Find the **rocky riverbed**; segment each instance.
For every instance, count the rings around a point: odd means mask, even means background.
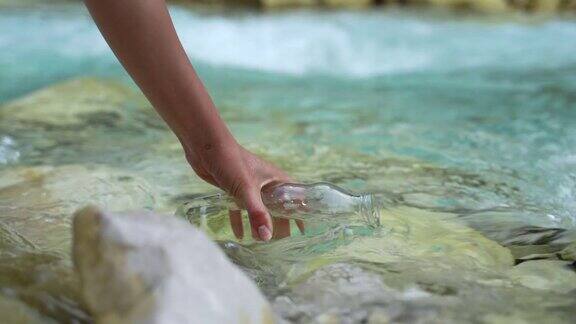
[[[464,321],[569,323],[574,316],[576,283],[574,237],[572,233],[538,227],[527,218],[510,223],[498,221],[498,211],[465,214],[429,210],[411,205],[428,201],[421,196],[407,193],[381,213],[381,228],[371,234],[343,232],[337,228],[328,229],[322,234],[310,236],[297,235],[269,244],[235,241],[224,217],[209,219],[203,229],[216,240],[231,260],[260,287],[278,318],[289,322],[308,323],[460,322]],[[194,194],[213,190],[195,179],[185,164],[175,141],[144,101],[130,89],[108,80],[79,79],[49,87],[7,104],[0,109],[0,121],[5,138],[9,137],[19,148],[18,162],[4,166],[0,174],[0,278],[2,285],[0,310],[12,322],[91,321],[95,303],[83,298],[98,286],[97,267],[81,262],[80,273],[91,282],[82,294],[79,277],[71,261],[72,213],[86,204],[95,204],[109,211],[123,212],[146,209],[171,214],[185,201],[193,198]],[[158,238],[143,246],[143,253],[155,253],[155,244],[161,244],[177,267],[180,262],[209,262],[209,256],[196,251],[193,244],[181,251],[170,247],[171,230],[162,231],[162,217],[158,216],[158,230],[138,231],[138,217],[128,218],[135,224],[122,227],[140,243],[157,234]],[[401,184],[407,176],[414,181],[446,181],[450,177],[431,166],[390,159],[386,163],[388,187]],[[96,246],[78,242],[77,257],[87,257]],[[196,302],[191,298],[158,310],[164,313],[178,305],[184,308]],[[177,285],[179,279],[160,271],[154,281],[175,280],[170,286]],[[130,265],[121,263],[108,270],[112,276],[129,269]],[[374,165],[377,161],[356,155],[353,163]],[[159,304],[172,303],[176,297],[155,294]],[[164,216],[167,226],[190,227],[182,221],[173,223],[172,216]],[[323,152],[321,160],[336,161],[331,152]],[[215,300],[225,303],[226,294],[220,296],[215,286]],[[77,240],[93,226],[84,224]],[[106,298],[107,290],[99,289],[97,299]],[[527,236],[509,237],[515,231],[525,231]],[[201,273],[207,282],[214,279],[211,273]],[[190,285],[190,296],[202,292]],[[110,298],[121,298],[110,288]],[[146,148],[136,151],[128,149],[135,146]],[[207,260],[189,258],[198,254]],[[255,301],[247,298],[245,306]],[[225,275],[220,282],[226,287]]]

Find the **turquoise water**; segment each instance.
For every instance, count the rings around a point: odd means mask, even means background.
[[[392,228],[401,222],[416,233],[424,226],[439,226],[438,233],[469,233],[442,223],[411,224],[410,215],[446,213],[512,252],[515,260],[544,251],[556,253],[575,240],[576,210],[576,23],[573,19],[514,16],[491,17],[415,11],[327,12],[299,11],[268,14],[245,12],[221,13],[171,8],[183,43],[223,115],[240,141],[253,151],[280,165],[301,182],[329,181],[352,190],[378,192],[388,195],[402,211],[387,223]],[[143,100],[135,99],[120,106],[119,115],[96,115],[83,123],[65,126],[38,122],[19,125],[6,116],[0,120],[0,203],[4,222],[43,251],[66,259],[69,246],[69,212],[90,200],[128,209],[147,208],[171,213],[190,196],[214,190],[191,175],[174,140]],[[132,86],[84,10],[78,6],[52,6],[47,8],[0,10],[0,102],[7,104],[36,90],[64,81],[88,76]],[[50,310],[39,296],[20,299],[52,319],[87,319],[80,306],[58,303]],[[265,256],[286,253],[287,259],[308,262],[298,251],[309,242],[296,238],[278,242],[269,249],[254,248]],[[48,166],[55,168],[45,180],[50,190],[33,181],[11,187],[13,174]],[[533,296],[566,301],[570,295],[549,289],[545,293],[526,290],[493,293],[504,300],[509,296]],[[525,312],[541,302],[513,297],[508,309]],[[57,207],[24,197],[41,197],[46,192],[58,198]],[[339,254],[338,260],[356,260],[364,245]],[[568,304],[555,311],[547,307],[535,310],[540,314],[573,314]],[[425,247],[437,239],[417,234],[407,241]],[[488,291],[454,283],[454,287],[490,299]],[[16,274],[2,267],[6,286],[18,292],[10,278]],[[62,105],[76,104],[64,90],[61,94]],[[478,237],[478,251],[495,247]],[[77,298],[72,289],[64,288],[64,300]],[[42,288],[38,291],[60,296],[59,288]],[[426,277],[406,270],[413,283]],[[116,181],[129,173],[135,184]],[[95,100],[87,87],[84,103]],[[240,255],[235,262],[250,269]],[[383,264],[378,257],[363,263]],[[401,252],[414,257],[421,255],[412,250]],[[88,196],[74,189],[94,190]],[[271,300],[282,293],[268,291]],[[70,269],[69,261],[63,261],[63,269]],[[389,268],[373,265],[382,272]],[[457,251],[461,246],[447,244]]]
[[[494,193],[485,200],[480,197],[474,203],[485,208],[501,204],[532,205],[553,216],[558,225],[573,227],[575,142],[573,123],[575,119],[576,56],[575,52],[576,23],[571,20],[542,20],[519,17],[456,17],[445,14],[420,15],[391,11],[363,13],[342,13],[296,12],[262,15],[239,13],[226,15],[194,13],[174,8],[173,13],[177,27],[188,51],[224,114],[243,115],[246,120],[258,115],[258,120],[231,125],[245,142],[292,142],[302,154],[316,146],[328,146],[374,156],[386,152],[475,173],[483,173],[506,186],[520,188],[521,193],[510,198]],[[74,6],[31,11],[17,10],[0,12],[1,45],[0,66],[0,101],[6,101],[60,80],[89,75],[127,79],[84,10]],[[287,123],[298,130],[287,138],[259,139],[258,133],[264,130],[263,120],[272,124]],[[452,197],[444,202],[453,205],[468,197]],[[4,139],[3,150],[9,150],[9,139]],[[0,162],[9,158],[7,152]]]

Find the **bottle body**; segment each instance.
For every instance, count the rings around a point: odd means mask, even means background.
[[[262,191],[262,199],[272,217],[300,220],[305,222],[333,224],[361,223],[365,226],[378,227],[380,218],[379,212],[381,207],[373,195],[369,194],[356,195],[329,183],[321,182],[312,184],[284,183],[266,187]],[[191,222],[197,224],[202,223],[205,218],[217,214],[229,209],[239,209],[232,198],[222,192],[193,199],[180,208],[178,214],[185,217]]]

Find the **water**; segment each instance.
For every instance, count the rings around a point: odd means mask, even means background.
[[[568,265],[574,261],[576,177],[576,55],[576,22],[570,19],[515,16],[484,17],[433,12],[384,11],[362,12],[292,12],[269,14],[242,12],[220,13],[172,8],[178,31],[222,114],[241,143],[305,182],[328,181],[352,190],[378,193],[390,198],[391,208],[381,213],[381,230],[365,234],[337,226],[316,235],[295,235],[268,245],[235,241],[223,217],[208,220],[211,232],[231,258],[259,283],[281,317],[296,322],[364,321],[487,322],[531,321],[568,322],[575,316],[575,273]],[[0,100],[0,178],[0,312],[15,321],[86,321],[90,318],[79,302],[78,282],[69,259],[71,211],[92,201],[114,210],[146,208],[170,214],[191,198],[215,191],[192,175],[174,138],[143,99],[129,90],[133,88],[80,5],[53,6],[46,8],[0,10]],[[32,91],[64,82],[69,82],[15,103]],[[65,81],[87,76],[101,78]],[[71,105],[82,114],[70,113]]]

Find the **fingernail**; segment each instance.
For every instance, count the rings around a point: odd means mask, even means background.
[[[270,230],[267,226],[263,225],[262,225],[258,228],[258,232],[261,239],[265,241],[269,241],[271,239],[272,235],[271,231]]]

